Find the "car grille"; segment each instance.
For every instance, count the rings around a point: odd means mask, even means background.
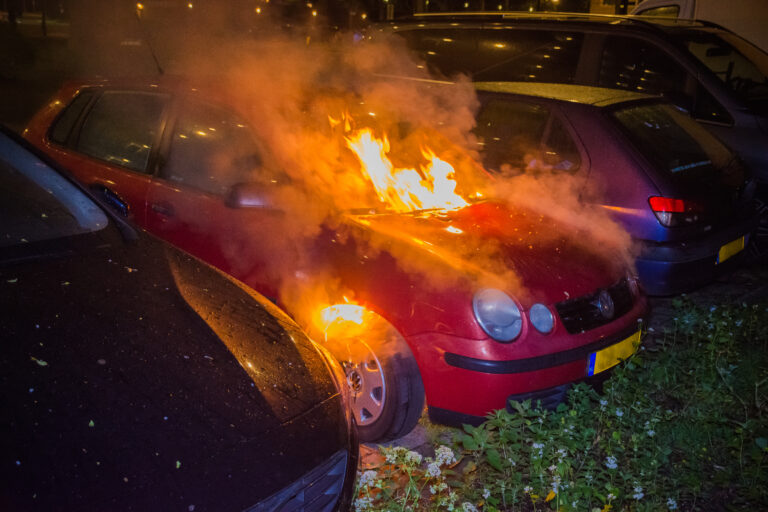
[[[243,512],[328,512],[334,509],[342,490],[346,474],[348,455],[346,449],[336,453],[329,459],[309,472],[289,486],[279,491],[267,499],[247,509]]]
[[[588,295],[560,302],[555,305],[559,316],[568,333],[575,334],[590,330],[606,324],[628,312],[633,307],[633,294],[628,279],[624,278],[606,290],[614,302],[614,314],[607,318],[602,314],[598,303],[600,290]]]

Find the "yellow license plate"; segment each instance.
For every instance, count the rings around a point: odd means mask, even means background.
[[[722,263],[731,257],[742,251],[745,247],[745,237],[743,236],[726,244],[721,247],[718,254],[717,263]]]
[[[615,344],[598,351],[590,354],[588,358],[587,375],[590,376],[604,371],[627,359],[636,352],[640,344],[641,331],[638,331],[629,337]]]

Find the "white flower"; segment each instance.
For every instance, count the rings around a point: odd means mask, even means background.
[[[354,504],[355,510],[365,510],[371,507],[374,500],[370,497],[364,496],[366,497],[359,497],[355,500]]]
[[[613,493],[609,493],[607,497],[607,499],[609,502],[615,499],[616,497]]]
[[[436,452],[435,461],[440,465],[446,465],[451,464],[456,462],[455,456],[453,452],[449,447],[441,445],[437,448]]]
[[[417,452],[413,451],[408,451],[405,456],[405,459],[406,463],[410,463],[416,465],[420,464],[422,460],[422,455]]]
[[[557,452],[560,458],[561,458],[565,457],[567,453],[566,449],[562,448],[561,448],[557,450]]]
[[[374,481],[377,475],[376,471],[372,470],[368,470],[363,472],[359,480],[359,485],[361,488],[370,486]]]
[[[511,466],[514,467],[516,466],[516,464],[515,460],[510,457],[509,459],[508,457],[508,461]]]
[[[549,465],[548,469],[550,472],[554,472],[557,468],[554,464],[550,466]]]
[[[606,467],[609,469],[616,469],[617,467],[617,460],[615,457],[611,456],[607,456],[605,462]]]
[[[477,508],[472,504],[468,502],[464,502],[463,504],[462,502],[462,508],[463,512],[478,512]]]
[[[634,492],[633,497],[635,500],[639,500],[643,498],[644,497],[643,488],[638,485],[634,488]]]
[[[526,493],[530,493],[532,491],[532,487],[528,486],[525,486],[524,488],[524,492]]]
[[[440,466],[437,462],[433,462],[428,465],[426,472],[427,476],[432,477],[436,477],[440,476],[441,473]]]
[[[617,408],[615,412],[616,416],[618,417],[622,417],[624,414],[622,410]]]
[[[399,446],[394,448],[386,453],[385,458],[386,462],[390,464],[396,464],[398,455],[406,451],[404,447]]]
[[[487,488],[484,488],[482,495],[484,499],[488,499],[490,497],[491,493]]]
[[[668,498],[667,500],[667,504],[668,510],[675,510],[677,509],[677,505],[676,501],[672,498]]]
[[[440,482],[439,484],[430,486],[430,493],[435,494],[444,490],[447,488],[447,484],[444,482]]]

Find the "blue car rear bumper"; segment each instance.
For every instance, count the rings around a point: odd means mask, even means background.
[[[643,240],[640,254],[636,260],[637,269],[641,284],[649,295],[663,296],[686,292],[712,281],[719,275],[734,268],[745,255],[745,249],[720,261],[721,248],[744,237],[744,247],[748,245],[752,232],[757,228],[757,217],[744,220],[737,224],[691,241],[658,243]]]

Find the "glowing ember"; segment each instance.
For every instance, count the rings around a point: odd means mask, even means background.
[[[357,155],[365,172],[373,184],[380,200],[389,205],[395,212],[405,212],[426,209],[454,209],[463,207],[469,204],[455,192],[457,183],[453,178],[455,172],[452,166],[439,158],[427,148],[421,151],[427,162],[427,166],[420,166],[420,172],[415,169],[399,169],[394,166],[388,156],[390,146],[386,135],[378,140],[371,130],[366,128],[346,137],[347,146]]]

